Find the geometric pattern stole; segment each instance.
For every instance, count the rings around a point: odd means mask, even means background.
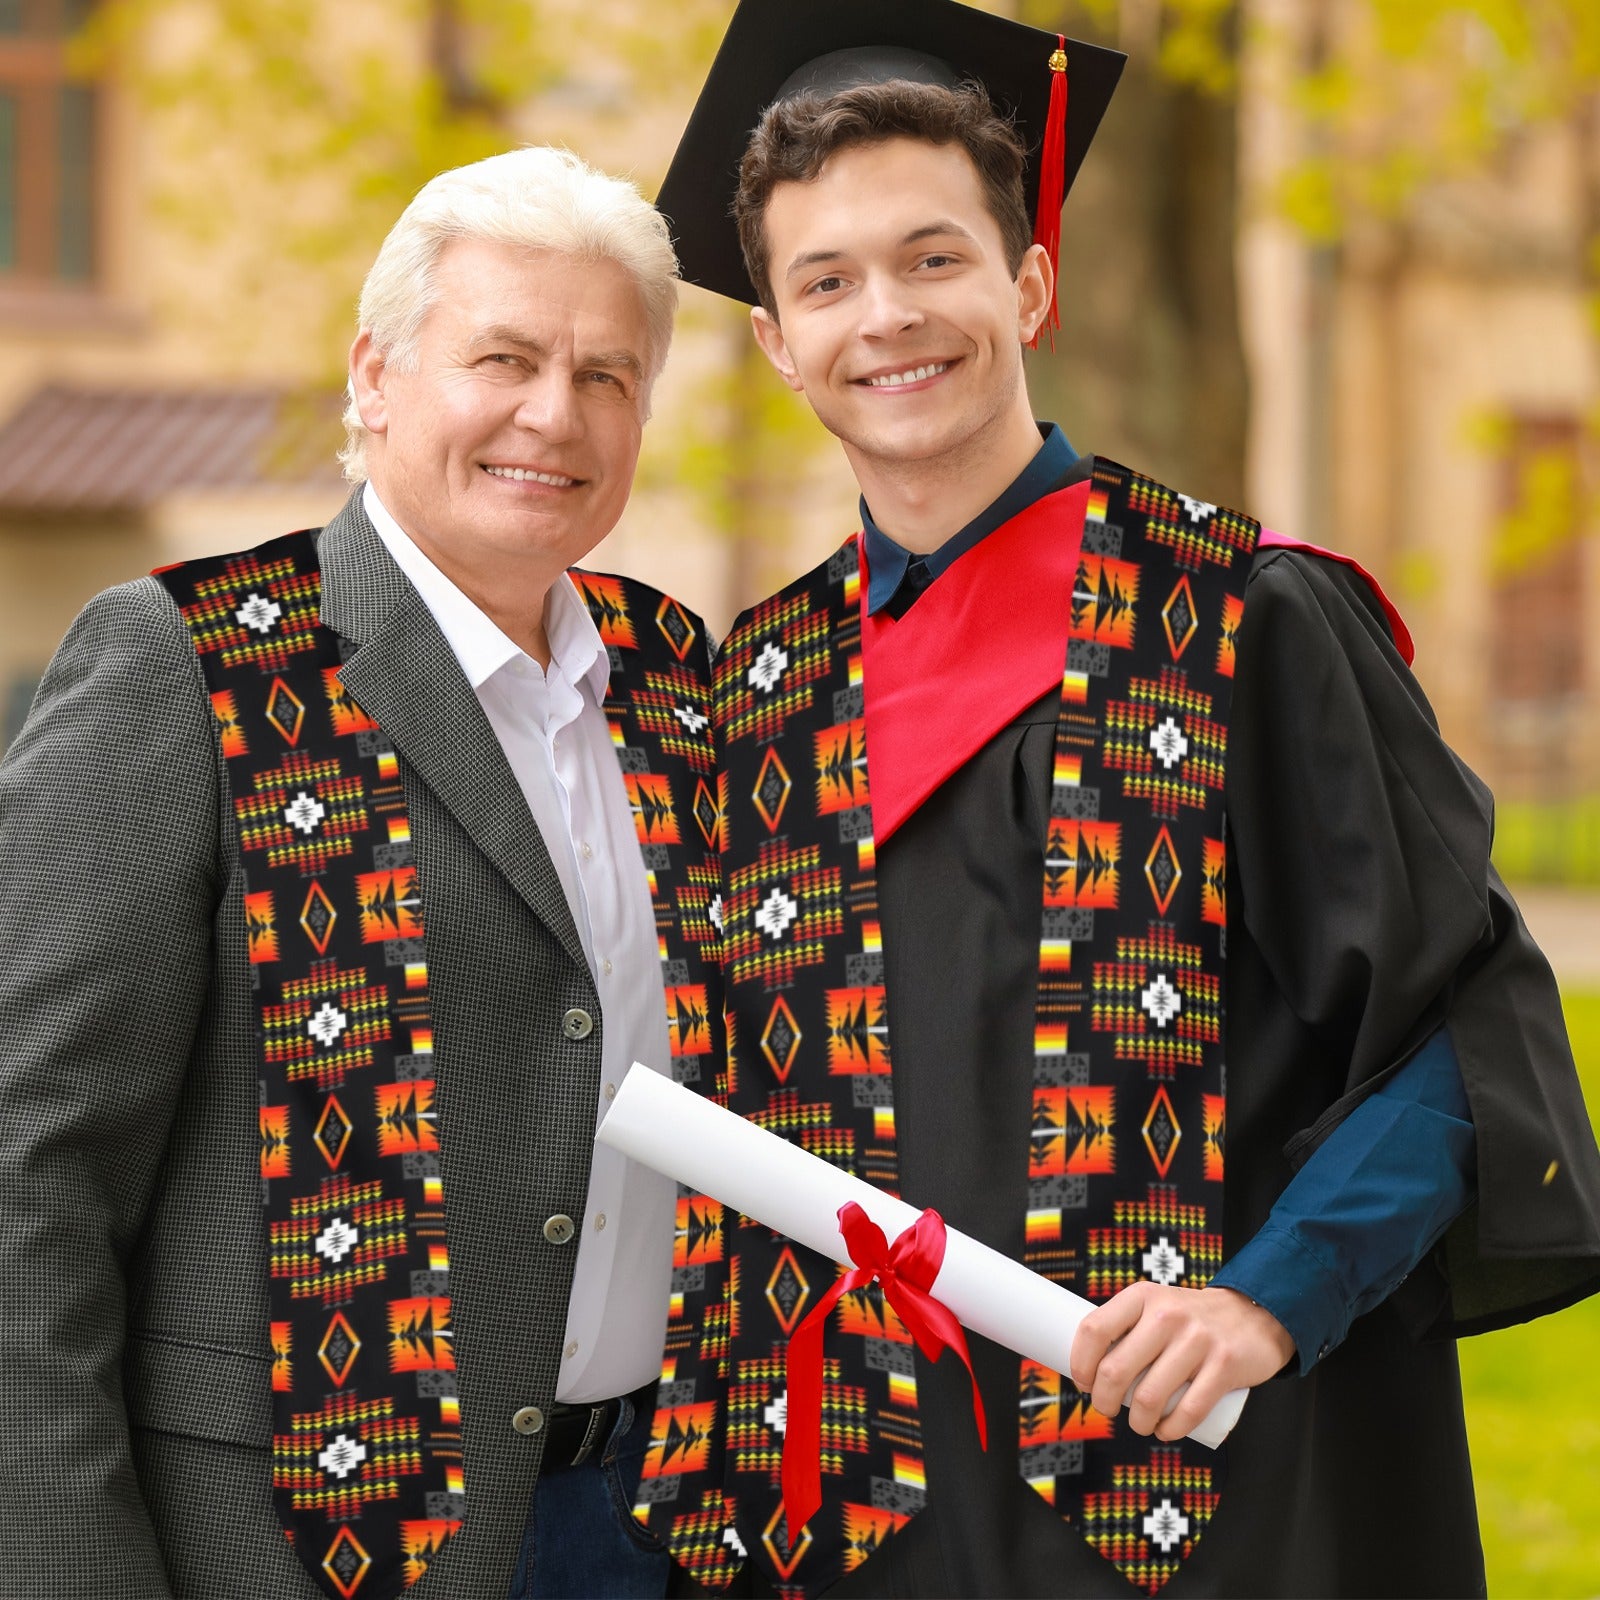
[[[1224,780],[1235,641],[1259,525],[1239,515],[1173,492],[1110,462],[1095,463],[1074,593],[1046,843],[1024,1263],[1096,1302],[1139,1280],[1203,1288],[1221,1265],[1224,1142],[1223,973],[1226,946]],[[1022,1362],[1019,1425],[1022,1476],[1138,1588],[1155,1595],[1195,1547],[1217,1505],[1222,1455],[1186,1440],[1164,1445],[1094,1411],[1066,1377],[1031,1362]]]
[[[300,531],[239,555],[202,559],[158,571],[190,631],[211,696],[237,822],[260,1056],[261,1189],[268,1243],[275,1508],[304,1568],[323,1592],[343,1600],[385,1600],[418,1581],[464,1518],[465,1502],[423,910],[397,756],[390,740],[347,694],[338,674],[349,645],[320,621],[321,583],[315,534]],[[631,614],[656,612],[650,591],[586,576],[606,590],[613,693],[606,706],[641,834],[670,832],[674,797],[692,767],[703,781],[711,772],[703,648],[687,615],[661,600],[666,626],[641,649],[615,646]],[[714,1051],[719,1030],[694,1023],[709,1012],[697,949],[710,938],[703,893],[695,945],[679,919],[696,902],[684,850],[657,846],[652,886],[667,973],[674,1050]],[[715,861],[699,851],[695,864],[702,886]]]
[[[1030,1172],[1025,1263],[1096,1301],[1142,1277],[1202,1287],[1220,1264],[1223,1141],[1222,968],[1224,953],[1223,783],[1234,642],[1258,525],[1097,459],[1071,611],[1044,874],[1032,1121],[1013,1157]],[[898,1192],[891,1033],[885,995],[862,689],[860,566],[854,538],[822,567],[745,615],[715,664],[715,698],[723,793],[723,952],[730,1058],[719,1098],[746,1117],[889,1192]],[[839,1273],[834,1263],[741,1218],[729,1220],[724,1301],[698,1303],[702,1341],[681,1340],[674,1376],[704,1406],[694,1460],[657,1458],[639,1510],[706,1584],[722,1586],[747,1554],[786,1596],[814,1595],[863,1561],[924,1505],[926,1488],[911,1340],[875,1285],[842,1298],[827,1330],[822,1431],[823,1505],[791,1547],[783,1521],[779,1472],[786,1412],[784,1357],[789,1334]],[[1024,1476],[1104,1557],[1153,1594],[1194,1547],[1216,1503],[1217,1455],[1191,1444],[1159,1445],[1093,1413],[1064,1377],[1031,1364],[1021,1365],[1018,1414]],[[649,1509],[670,1500],[687,1514],[683,1531]]]

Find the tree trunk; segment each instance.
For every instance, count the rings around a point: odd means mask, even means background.
[[[1103,453],[1197,496],[1248,510],[1243,504],[1248,380],[1239,331],[1234,254],[1236,215],[1236,134],[1234,101],[1163,79],[1147,47],[1129,65],[1064,211],[1060,295],[1062,326],[1052,355],[1046,340],[1028,362],[1036,414],[1059,421],[1078,450]],[[1081,20],[1068,13],[1064,27]]]

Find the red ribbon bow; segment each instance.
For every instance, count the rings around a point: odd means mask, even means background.
[[[820,1439],[824,1368],[823,1339],[828,1316],[841,1297],[878,1279],[887,1301],[928,1359],[936,1360],[947,1347],[959,1354],[972,1381],[974,1414],[981,1445],[987,1449],[986,1418],[962,1327],[948,1308],[929,1293],[945,1257],[946,1228],[938,1212],[929,1208],[889,1246],[882,1231],[858,1204],[848,1201],[837,1213],[853,1269],[841,1276],[790,1338],[787,1359],[788,1394],[782,1472],[787,1544],[790,1549],[821,1503]]]

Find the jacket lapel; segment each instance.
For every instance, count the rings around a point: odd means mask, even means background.
[[[418,593],[396,565],[363,510],[359,490],[323,532],[318,544],[323,583],[321,620],[357,646],[341,668],[341,678],[358,704],[393,739],[396,749],[581,966],[588,963],[556,870],[494,731],[454,655]]]

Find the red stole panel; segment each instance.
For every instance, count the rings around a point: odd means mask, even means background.
[[[1065,646],[1062,628],[1069,612],[1090,485],[1086,480],[1043,498],[968,550],[899,620],[885,612],[865,615],[868,573],[862,552],[862,634],[867,740],[874,764],[873,831],[880,848],[922,802],[1016,716],[1060,679]]]

